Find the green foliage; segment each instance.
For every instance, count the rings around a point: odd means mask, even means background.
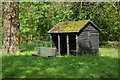
[[[100,41],[99,45],[100,43],[100,47],[105,48],[105,47],[110,48],[114,48],[118,49],[119,45],[119,42],[115,41]]]
[[[21,46],[21,50],[24,50],[25,48],[27,49],[20,54],[9,54],[2,56],[2,77],[5,78],[118,78],[118,49],[114,48],[110,48],[104,47],[105,48],[100,48],[100,53],[101,54],[92,56],[93,55],[89,55],[83,56],[85,55],[79,56],[71,56],[73,55],[67,56],[62,56],[53,58],[49,58],[41,57],[31,56],[32,53],[36,53],[36,51],[37,50],[33,49],[35,45],[37,47],[38,45],[44,47],[42,46],[46,46],[46,45],[42,45],[46,43],[41,41],[33,44],[32,43],[28,44],[22,44]],[[27,46],[33,46],[31,47],[25,47]],[[46,42],[47,45],[48,43],[49,42]]]
[[[21,52],[36,51],[37,53],[37,47],[50,47],[50,42],[48,41],[49,42],[43,41],[34,41],[36,42],[29,43],[25,43],[21,44],[20,48]]]
[[[108,41],[108,40],[112,41],[116,40],[120,40],[119,36],[120,34],[118,33],[120,29],[120,22],[118,18],[119,17],[118,12],[119,7],[118,3],[113,2],[107,3],[95,2],[91,3],[81,2],[76,2],[72,3],[68,2],[61,2],[63,3],[57,2],[51,2],[53,3],[47,2],[20,2],[19,12],[20,22],[20,35],[23,40],[27,40],[25,39],[28,38],[28,40],[47,40],[51,39],[48,37],[50,37],[47,33],[48,29],[49,30],[59,22],[75,21],[82,20],[86,20],[90,19],[100,28],[102,32],[100,34],[100,41]]]
[[[70,9],[72,9],[74,13],[71,17],[75,20],[84,20],[88,19],[86,20],[90,19],[100,28],[102,32],[100,34],[100,41],[104,41],[111,40],[109,41],[119,40],[119,37],[120,33],[119,35],[120,26],[120,22],[118,16],[119,18],[119,10],[118,12],[119,8],[118,3],[113,2],[107,3],[102,3],[98,2],[94,3],[90,3],[82,2],[84,3],[79,2],[77,3],[73,3],[73,7]]]
[[[29,38],[30,41],[31,36],[32,34],[32,38],[33,36],[35,40],[42,40],[46,39],[49,40],[49,35],[47,33],[48,30],[50,29],[56,24],[60,21],[61,21],[62,15],[61,16],[59,12],[63,10],[62,7],[60,11],[59,10],[60,8],[58,7],[61,7],[61,4],[58,3],[40,2],[35,3],[31,2],[33,3],[25,2],[21,2],[20,5],[20,26],[21,24],[20,29],[20,35],[25,41],[26,36],[30,37]]]

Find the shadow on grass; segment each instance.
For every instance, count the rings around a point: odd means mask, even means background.
[[[3,72],[3,78],[111,78],[117,78],[118,76],[118,59],[116,58],[112,58],[108,57],[85,55],[87,56],[64,56],[53,58],[48,58],[50,59],[33,56],[27,55],[10,55],[8,56],[3,56],[3,66],[2,64]]]

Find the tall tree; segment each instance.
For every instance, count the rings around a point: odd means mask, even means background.
[[[3,54],[10,53],[19,53],[20,52],[19,45],[19,2],[4,2],[3,5],[3,19],[4,33],[4,39],[2,48],[2,52]]]

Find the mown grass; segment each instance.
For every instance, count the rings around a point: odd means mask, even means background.
[[[93,55],[95,56],[89,55],[83,56],[85,55],[79,56],[71,56],[73,55],[67,56],[63,56],[52,58],[47,58],[41,57],[31,56],[32,53],[36,53],[37,49],[37,47],[42,47],[44,46],[49,47],[50,45],[50,43],[48,42],[36,42],[38,43],[22,44],[21,47],[21,53],[19,54],[14,54],[4,55],[2,58],[2,77],[5,78],[117,78],[118,76],[118,50],[116,47],[108,48],[109,47],[100,48],[100,52],[99,55]]]

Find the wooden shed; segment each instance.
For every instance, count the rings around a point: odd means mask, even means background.
[[[66,52],[68,55],[74,52],[75,54],[80,55],[83,53],[85,54],[88,53],[99,53],[99,33],[100,31],[96,25],[90,20],[82,20],[84,21],[80,21],[66,22],[60,22],[53,27],[53,28],[48,31],[49,34],[51,34],[51,47],[53,48],[57,48],[57,50],[59,53],[59,55],[64,55]]]

